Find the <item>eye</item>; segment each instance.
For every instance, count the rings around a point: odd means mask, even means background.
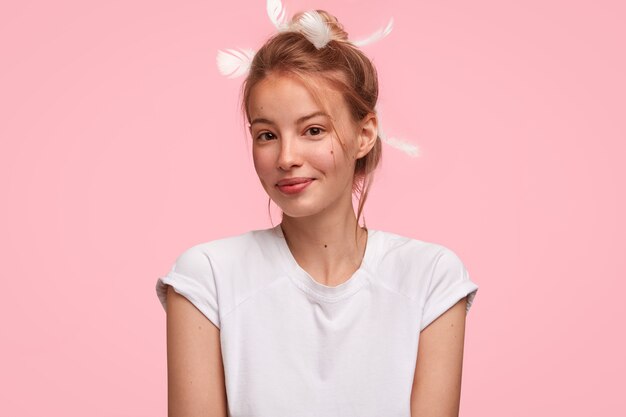
[[[321,136],[324,131],[324,129],[320,127],[312,127],[308,129],[307,128],[307,132],[311,132],[311,135],[314,136]]]
[[[269,132],[261,132],[256,138],[262,141],[265,141],[273,139],[274,137],[273,133]],[[265,135],[269,135],[269,137],[267,136]]]

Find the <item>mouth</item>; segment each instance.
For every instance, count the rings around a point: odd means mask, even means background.
[[[276,185],[280,187],[283,186],[293,185],[298,184],[309,182],[313,180],[313,178],[299,177],[295,178],[291,178],[280,180]]]
[[[291,195],[298,193],[302,191],[310,185],[314,180],[313,178],[293,178],[279,181],[276,186],[282,193]]]

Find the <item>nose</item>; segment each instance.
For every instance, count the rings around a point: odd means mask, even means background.
[[[277,164],[278,168],[282,170],[287,171],[297,166],[301,166],[301,157],[299,152],[298,152],[296,140],[293,138],[284,136],[279,140],[280,144],[280,148],[277,160]]]

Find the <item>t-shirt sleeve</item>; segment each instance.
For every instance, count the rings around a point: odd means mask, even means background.
[[[460,258],[450,249],[444,247],[440,253],[433,270],[424,304],[420,331],[426,327],[460,300],[467,295],[466,313],[468,313],[479,288],[477,284],[470,280],[469,274]]]
[[[167,311],[167,285],[171,285],[175,291],[185,297],[217,327],[220,327],[217,290],[215,279],[210,259],[200,246],[194,246],[181,254],[176,261],[167,275],[157,279],[156,288],[157,295],[165,311]]]

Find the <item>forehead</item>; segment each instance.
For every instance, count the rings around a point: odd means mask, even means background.
[[[320,77],[312,77],[308,84],[292,75],[280,74],[281,75],[270,74],[254,86],[250,92],[249,103],[249,110],[251,119],[255,117],[262,117],[272,114],[279,114],[284,117],[301,115],[303,113],[309,113],[317,111],[326,111],[333,119],[343,117],[347,112],[347,107],[341,94],[324,79]]]

